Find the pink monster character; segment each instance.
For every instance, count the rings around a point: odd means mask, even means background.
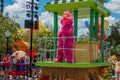
[[[57,50],[57,54],[55,60],[54,58],[54,62],[61,62],[65,61],[69,63],[75,62],[75,59],[73,53],[74,43],[75,45],[74,36],[74,26],[72,25],[73,21],[73,19],[72,15],[69,11],[65,11],[63,14],[62,19],[61,17],[61,21],[62,27],[60,31],[59,29],[58,35]]]

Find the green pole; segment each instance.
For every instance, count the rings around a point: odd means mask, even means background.
[[[101,36],[100,42],[101,50],[101,54],[102,62],[104,62],[104,16],[101,16],[101,34],[100,38]]]
[[[78,10],[74,10],[74,31],[75,41],[77,41],[78,28]]]
[[[97,42],[98,40],[98,20],[99,16],[98,18],[98,12],[95,12],[95,37]]]
[[[90,41],[92,41],[93,37],[93,33],[94,21],[94,10],[92,8],[90,11]]]
[[[51,56],[51,57],[52,62],[56,56],[56,52],[57,44],[57,38],[58,26],[58,13],[56,12],[54,12],[54,52]]]

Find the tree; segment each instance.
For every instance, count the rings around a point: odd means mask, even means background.
[[[108,37],[107,41],[111,43],[110,45],[113,47],[111,51],[111,54],[115,54],[118,55],[119,54],[120,55],[119,51],[120,52],[119,46],[120,44],[120,21],[119,21],[114,24],[110,26],[111,30],[112,30],[111,35]],[[118,51],[118,49],[119,49],[119,50]]]
[[[38,45],[39,47],[38,42],[38,38],[49,37],[53,37],[53,32],[48,29],[48,27],[46,27],[46,25],[41,22],[43,21],[39,20],[39,29],[35,30],[34,28],[33,31],[33,49],[38,50]],[[31,43],[30,42],[30,30],[28,30],[26,34],[22,35],[21,39],[24,41]],[[44,45],[44,41],[43,40],[42,45]]]
[[[38,50],[38,45],[39,47],[38,42],[38,38],[49,37],[53,37],[53,33],[50,31],[44,31],[40,32],[36,30],[33,34],[33,49]],[[26,33],[26,34],[22,36],[22,40],[30,43],[30,33]],[[44,45],[44,44],[43,43],[43,45]]]
[[[119,45],[115,47],[111,50],[111,54],[114,55],[120,56],[120,45]]]
[[[20,29],[20,25],[13,20],[7,17],[2,17],[1,15],[0,20],[0,53],[5,53],[6,51],[6,38],[5,33],[8,29],[10,31],[11,35],[9,39],[9,45],[10,47],[10,43],[11,43],[19,39],[20,39],[20,35],[16,33],[18,32],[17,31]]]

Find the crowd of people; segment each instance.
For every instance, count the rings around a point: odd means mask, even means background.
[[[40,61],[40,54],[36,55],[32,57],[32,63],[30,64],[30,58],[27,54],[27,52],[24,57],[24,58],[19,59],[17,56],[19,55],[17,54],[14,56],[11,55],[13,54],[5,54],[2,60],[1,61],[2,65],[1,63],[0,70],[1,71],[0,74],[1,76],[4,71],[5,76],[4,74],[3,77],[9,77],[11,72],[19,71],[23,71],[27,72],[26,75],[27,76],[29,76],[30,65],[31,66],[32,73],[32,77],[36,77],[35,76],[37,77],[41,69],[39,69],[41,68],[37,66],[34,64],[38,61]]]
[[[109,59],[110,62],[112,62],[112,76],[115,76],[117,79],[118,80],[120,79],[120,62],[119,58],[115,55],[112,55]]]

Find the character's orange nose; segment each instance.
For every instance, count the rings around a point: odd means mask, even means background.
[[[63,19],[67,19],[67,15],[63,15],[63,17],[62,15]]]

